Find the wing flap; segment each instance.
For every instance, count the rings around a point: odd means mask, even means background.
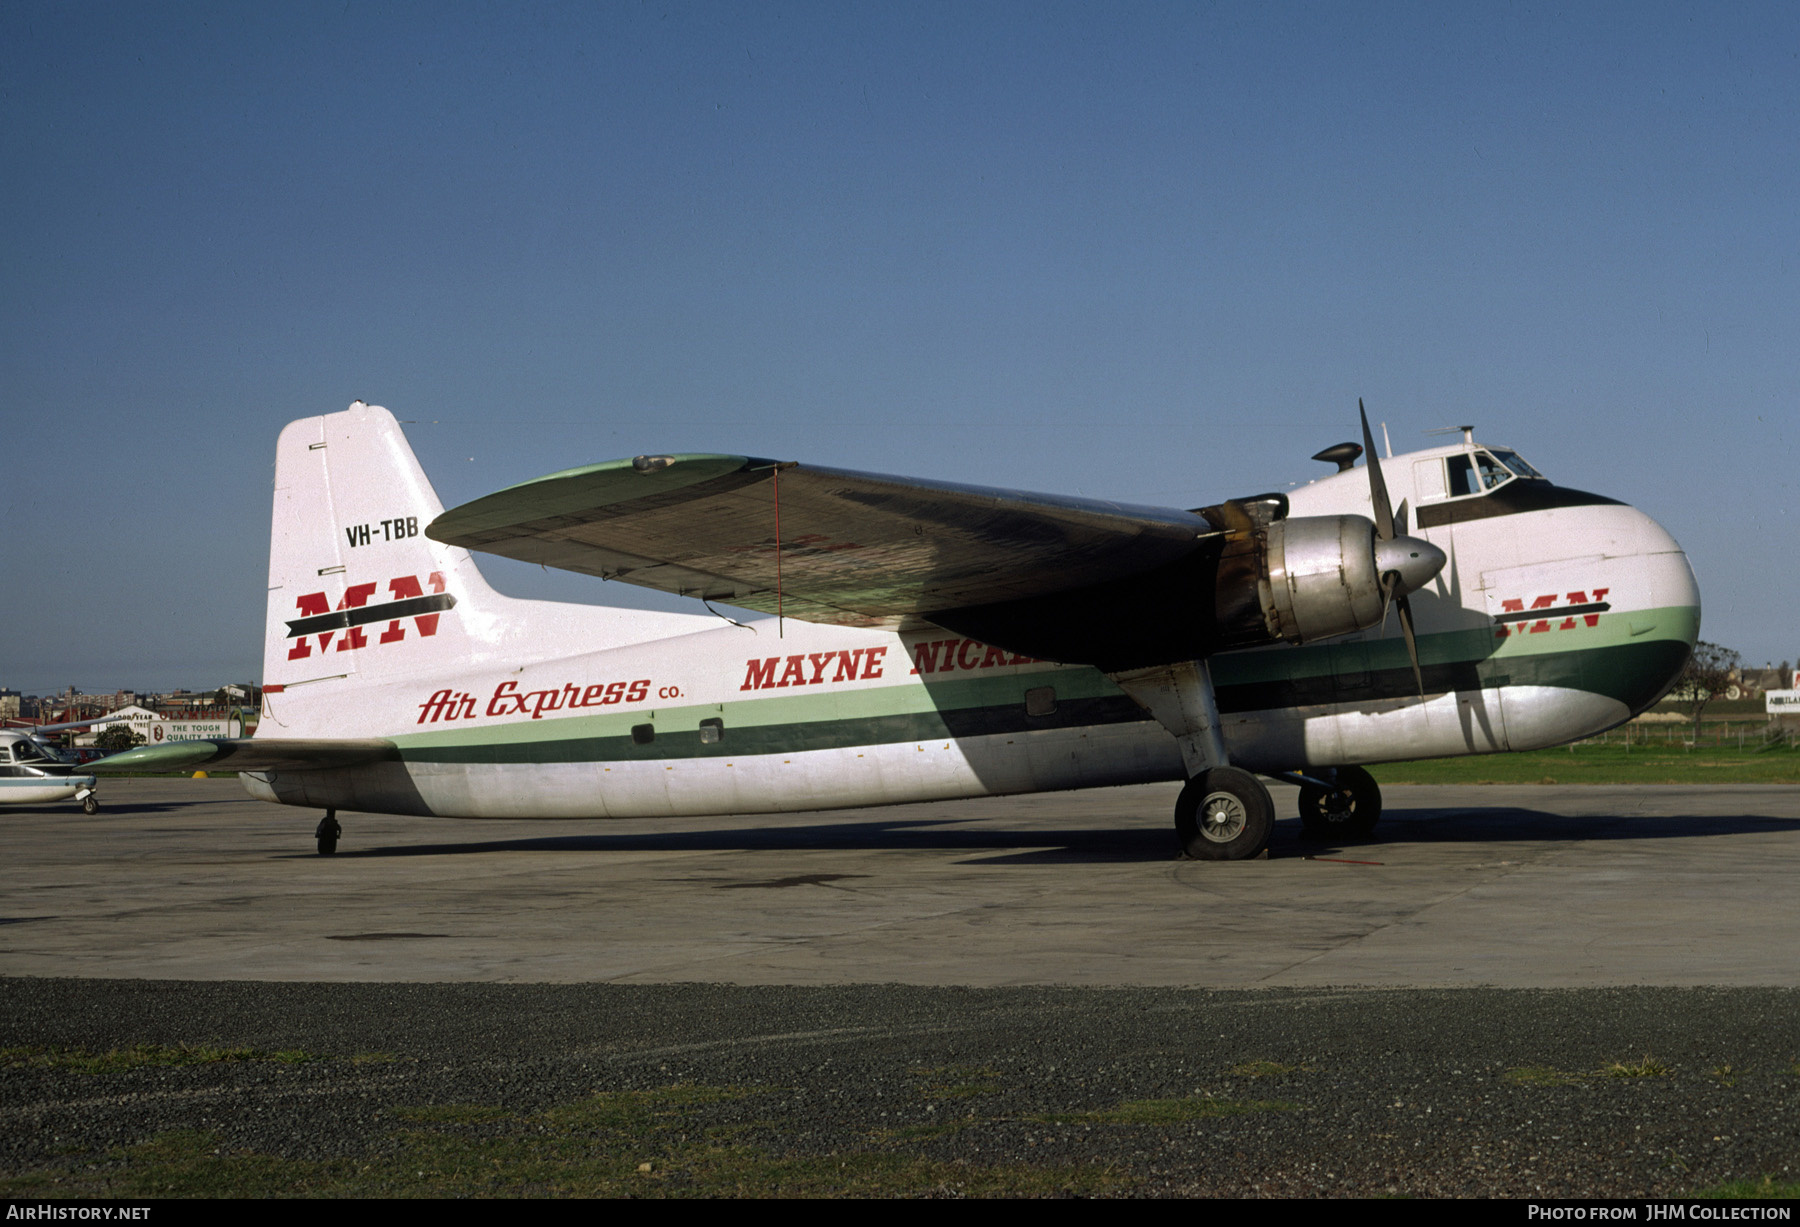
[[[742,456],[684,455],[620,460],[552,474],[449,510],[428,525],[427,535],[449,544],[773,613],[840,625],[887,625],[936,611],[1040,597],[1136,575],[1185,557],[1216,531],[1194,512],[877,475]]]

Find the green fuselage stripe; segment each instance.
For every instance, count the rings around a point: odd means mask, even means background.
[[[782,694],[731,702],[460,729],[432,729],[394,738],[406,761],[437,763],[526,763],[643,761],[763,755],[1138,723],[1150,718],[1102,675],[1089,669],[1043,669],[925,679],[925,685]],[[1520,686],[1561,687],[1603,695],[1635,712],[1654,700],[1684,664],[1697,623],[1696,610],[1663,610],[1605,617],[1597,627],[1501,637],[1490,627],[1420,637],[1419,644],[1426,694]],[[1418,693],[1403,641],[1370,640],[1221,655],[1211,661],[1220,711],[1226,714],[1416,697]],[[1024,693],[1044,686],[1055,689],[1055,711],[1043,716],[1027,715]],[[723,723],[720,741],[701,742],[699,722],[715,719]],[[649,743],[635,741],[631,727],[648,724],[656,731]],[[1654,627],[1633,639],[1633,627]]]

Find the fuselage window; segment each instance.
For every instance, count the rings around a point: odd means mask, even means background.
[[[655,730],[652,724],[645,723],[632,726],[631,731],[632,740],[635,744],[642,745],[651,743],[655,736]]]
[[[1449,491],[1446,482],[1444,461],[1439,457],[1415,462],[1414,470],[1416,494],[1420,502],[1436,501],[1448,497]]]
[[[1025,691],[1026,709],[1028,716],[1042,717],[1054,714],[1057,706],[1056,693],[1053,687],[1037,687]]]
[[[701,721],[699,727],[700,740],[702,744],[715,744],[722,741],[724,729],[722,718],[710,718]]]

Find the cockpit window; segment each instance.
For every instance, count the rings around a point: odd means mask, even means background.
[[[1484,453],[1455,455],[1448,458],[1449,487],[1451,498],[1481,494],[1499,484],[1500,480],[1495,480],[1497,470],[1504,474],[1504,469]]]
[[[49,757],[42,746],[30,740],[21,740],[13,743],[13,757],[15,762],[24,763],[46,761]]]
[[[1544,480],[1543,475],[1516,453],[1508,449],[1495,448],[1491,451],[1505,467],[1521,477]]]
[[[1500,450],[1499,454],[1517,461],[1518,469],[1514,469],[1485,450],[1448,457],[1449,492],[1451,497],[1484,494],[1514,479],[1516,473],[1542,478],[1528,464],[1517,458],[1515,453]]]

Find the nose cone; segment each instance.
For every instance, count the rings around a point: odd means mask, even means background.
[[[1590,612],[1511,624],[1505,654],[1522,662],[1508,665],[1515,688],[1531,660],[1541,684],[1582,691],[1618,702],[1624,708],[1580,735],[1614,725],[1653,706],[1678,680],[1699,634],[1701,594],[1685,553],[1671,535],[1649,515],[1634,507],[1558,487],[1560,498],[1591,500],[1519,516],[1516,540],[1536,552],[1541,560],[1522,567],[1483,572],[1492,597],[1509,596],[1529,607],[1535,599],[1549,599],[1553,606],[1577,596],[1591,607]],[[1509,705],[1508,736],[1513,736]]]
[[[1647,514],[1630,507],[1622,508],[1635,532],[1635,555],[1618,561],[1630,563],[1620,585],[1621,593],[1635,593],[1636,600],[1625,602],[1627,642],[1641,660],[1637,682],[1631,693],[1622,696],[1634,715],[1654,705],[1678,681],[1700,632],[1701,594],[1688,559],[1674,538]]]
[[[1446,564],[1447,556],[1441,549],[1427,541],[1415,537],[1399,536],[1390,540],[1377,543],[1375,553],[1378,574],[1384,576],[1392,572],[1400,575],[1399,594],[1406,594],[1420,589],[1439,573]]]

